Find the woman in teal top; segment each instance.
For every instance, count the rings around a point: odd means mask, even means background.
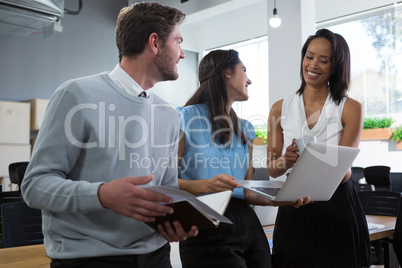
[[[187,180],[196,180],[200,178],[212,178],[220,174],[226,174],[238,180],[243,180],[246,176],[249,166],[249,147],[248,143],[238,139],[237,135],[224,146],[218,141],[213,141],[213,134],[211,124],[208,119],[210,117],[210,113],[206,104],[197,104],[177,109],[180,116],[180,125],[181,131],[186,135],[186,151],[182,156],[179,165],[179,178]],[[238,124],[240,131],[246,135],[247,142],[256,138],[255,132],[253,127],[247,120],[241,119]],[[244,199],[244,194],[242,188],[233,188],[233,197]],[[233,183],[231,188],[238,186]]]
[[[248,87],[251,83],[246,74],[246,69],[235,50],[215,50],[206,55],[199,64],[199,76],[200,86],[183,108],[177,108],[180,116],[181,137],[179,147],[179,188],[195,195],[218,192],[226,190],[233,190],[233,195],[225,214],[234,224],[221,223],[219,227],[214,229],[200,230],[198,236],[190,238],[180,244],[180,257],[184,268],[209,267],[271,267],[271,260],[268,242],[257,217],[249,204],[264,205],[279,205],[292,204],[297,207],[310,201],[300,199],[292,203],[277,203],[253,193],[242,189],[236,180],[252,179],[253,175],[252,160],[252,141],[255,137],[254,127],[246,120],[239,119],[232,108],[232,104],[236,101],[244,101],[248,99]]]

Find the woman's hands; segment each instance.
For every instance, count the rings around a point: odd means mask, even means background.
[[[214,177],[209,179],[205,180],[206,191],[209,193],[213,193],[220,192],[228,190],[233,190],[234,188],[238,188],[242,187],[236,182],[235,183],[235,178],[225,174],[219,174]]]
[[[284,155],[282,156],[285,162],[285,168],[287,169],[293,166],[299,157],[298,150],[296,143],[296,139],[293,139],[291,144],[287,147]]]
[[[238,188],[242,187],[236,182],[235,183],[235,178],[225,174],[219,174],[214,177],[209,179],[187,180],[182,179],[178,179],[180,189],[188,192],[196,196],[209,193],[215,193],[224,191],[229,190],[233,190],[234,188]]]
[[[314,202],[310,200],[310,197],[305,197],[304,199],[300,198],[299,199],[295,201],[285,202],[277,202],[269,199],[249,190],[245,189],[244,192],[245,200],[248,204],[264,206],[277,206],[292,205],[293,207],[298,208],[304,205],[305,205]]]
[[[299,157],[298,150],[296,143],[296,139],[293,139],[291,144],[287,147],[286,146],[286,150],[284,154],[277,158],[275,157],[276,153],[270,154],[268,150],[267,154],[268,153],[267,167],[269,171],[270,176],[274,178],[278,177],[286,173],[286,171],[294,165],[298,158]],[[279,151],[278,154],[279,156]]]
[[[304,205],[306,205],[310,203],[312,203],[314,202],[310,200],[310,197],[307,197],[303,199],[301,198],[296,201],[290,202],[277,202],[270,200],[271,201],[271,205],[274,206],[292,205],[293,207],[298,208]]]

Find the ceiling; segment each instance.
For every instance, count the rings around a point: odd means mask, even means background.
[[[218,6],[224,3],[230,2],[233,0],[201,0],[203,1],[197,0],[189,0],[185,3],[181,3],[181,0],[163,0],[161,1],[155,1],[160,3],[161,4],[173,7],[178,9],[185,13],[186,15],[190,15],[206,9]],[[143,2],[156,2],[153,0],[147,0]]]
[[[197,0],[189,0],[185,3],[181,3],[181,0],[144,0],[141,2],[157,2],[163,5],[167,5],[176,8],[180,10],[187,15],[183,25],[188,25],[205,26],[209,24],[214,24],[214,19],[224,20],[227,16],[227,18],[231,17],[231,12],[236,11],[242,8],[259,3],[265,8],[265,0]],[[137,1],[131,0],[130,3],[139,2]]]

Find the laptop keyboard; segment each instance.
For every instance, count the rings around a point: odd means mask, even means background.
[[[272,196],[276,196],[279,192],[281,189],[282,188],[278,188],[262,187],[251,187],[256,190]]]

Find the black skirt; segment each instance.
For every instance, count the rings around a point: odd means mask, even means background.
[[[180,256],[183,268],[189,268],[206,267],[211,268],[215,267],[220,268],[247,268],[271,268],[271,256],[267,238],[253,209],[242,200],[236,198],[232,198],[224,215],[231,220],[233,224],[220,223],[219,228],[200,230],[198,236],[189,238],[186,241],[180,242]]]
[[[359,199],[351,178],[345,183],[340,185],[330,200],[323,202],[316,202],[303,206],[297,209],[291,206],[284,206],[279,208],[273,236],[273,267],[360,267],[370,267],[370,242],[366,219]]]

